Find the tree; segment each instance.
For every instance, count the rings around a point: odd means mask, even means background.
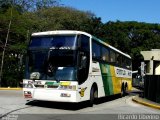
[[[86,31],[88,29],[88,25],[87,25],[91,19],[92,15],[87,12],[83,12],[72,8],[66,7],[54,7],[52,8],[47,8],[38,10],[34,12],[28,12],[24,14],[24,15],[30,24],[31,33],[32,32],[39,31],[58,30],[62,29],[62,30],[66,29],[75,30],[81,30]]]
[[[133,59],[133,63],[137,63],[133,65],[133,70],[137,70],[140,65],[140,63],[143,59],[142,54],[141,56],[140,51],[154,49],[160,49],[160,25],[157,24],[141,23],[133,21],[129,22],[121,22],[119,21],[115,22],[109,21],[103,25],[103,32],[104,30],[103,37],[104,41],[108,43],[126,53],[130,55],[131,55],[132,59]]]
[[[24,38],[22,31],[23,32],[24,27],[23,22],[21,24],[21,16],[17,10],[15,10],[12,6],[12,8],[7,10],[5,13],[0,15],[2,22],[0,23],[1,29],[0,33],[4,33],[5,34],[1,34],[1,50],[3,51],[3,55],[1,61],[2,61],[1,68],[1,75],[0,77],[3,78],[2,86],[5,85],[3,84],[9,80],[11,80],[7,77],[10,77],[17,74],[13,74],[11,76],[11,72],[13,72],[17,73],[17,70],[21,68],[23,68],[18,64],[21,58],[19,57],[22,56],[24,50],[23,49],[21,46],[25,47],[24,40],[25,36]],[[19,45],[21,45],[16,47],[16,50],[12,48],[18,43]],[[14,57],[16,61],[15,61],[13,65],[13,58],[10,57],[13,55],[15,54],[15,56],[12,56],[12,57]],[[10,11],[12,11],[12,15],[10,16],[11,15],[6,15],[10,13]],[[7,24],[9,24],[9,29],[8,26],[4,29]],[[14,80],[12,77],[12,81],[13,80],[16,81],[16,79]],[[11,24],[11,20],[12,22],[13,24]],[[14,85],[16,84],[12,84],[10,85]],[[16,66],[17,68],[13,67]],[[16,22],[18,24],[15,24]],[[19,75],[19,74],[16,75],[20,76]],[[7,34],[7,39],[6,37]],[[3,77],[2,75],[3,72]],[[3,79],[5,79],[6,77],[6,80]],[[13,14],[14,12],[14,16]],[[15,75],[14,77],[16,77]],[[18,58],[20,59],[17,59]]]

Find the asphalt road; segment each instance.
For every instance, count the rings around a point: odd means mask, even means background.
[[[138,93],[133,93],[133,92],[126,96],[121,98],[118,96],[113,96],[100,99],[99,100],[97,104],[92,107],[88,107],[86,102],[81,103],[77,104],[65,103],[52,102],[36,101],[28,101],[24,99],[22,95],[22,91],[18,91],[14,90],[11,91],[7,90],[1,90],[0,93],[0,113],[1,119],[3,116],[4,120],[6,116],[10,118],[10,117],[15,119],[22,120],[20,119],[27,120],[37,119],[40,120],[52,120],[50,119],[59,120],[64,120],[62,119],[68,120],[75,119],[77,120],[86,119],[90,120],[91,118],[98,119],[106,119],[107,118],[111,120],[114,119],[119,119],[123,116],[119,116],[122,114],[132,114],[130,115],[137,114],[159,114],[160,116],[160,110],[155,109],[148,107],[135,103],[132,101],[132,97],[136,95]]]

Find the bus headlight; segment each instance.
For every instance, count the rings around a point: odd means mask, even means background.
[[[24,87],[27,88],[33,88],[33,84],[25,84]]]

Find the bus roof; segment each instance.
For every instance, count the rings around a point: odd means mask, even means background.
[[[121,54],[131,59],[131,58],[128,54],[124,53],[121,51],[110,45],[95,37],[88,33],[80,31],[72,30],[54,30],[56,31],[51,31],[39,32],[33,33],[32,36],[37,36],[52,35],[63,35],[61,34],[68,35],[79,34],[83,34],[92,38],[93,38],[100,43],[108,47]]]
[[[88,36],[91,37],[91,35],[85,32],[72,30],[57,30],[55,31],[49,31],[41,32],[33,33],[32,36],[37,36],[50,35],[63,35],[61,34],[68,35],[79,34],[83,34]]]

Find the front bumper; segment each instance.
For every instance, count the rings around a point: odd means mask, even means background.
[[[78,92],[77,91],[67,90],[61,90],[53,89],[37,88],[33,89],[35,88],[23,88],[23,93],[25,98],[27,98],[35,100],[51,101],[62,102],[79,102],[78,96]]]

